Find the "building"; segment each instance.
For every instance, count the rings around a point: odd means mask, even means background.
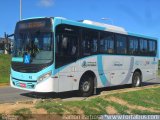
[[[11,52],[12,43],[12,39],[7,38],[9,39],[1,38],[0,39],[0,54],[4,53],[5,54],[10,54]]]

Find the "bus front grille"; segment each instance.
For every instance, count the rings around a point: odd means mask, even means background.
[[[18,72],[25,73],[35,73],[40,71],[50,65],[51,64],[46,63],[48,64],[27,64],[16,62],[12,62],[12,64],[11,65],[13,70]]]

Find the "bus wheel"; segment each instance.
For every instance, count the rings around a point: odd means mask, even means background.
[[[142,80],[142,76],[141,76],[140,72],[136,72],[138,71],[134,72],[132,79],[132,87],[140,87],[141,85]]]
[[[94,86],[94,78],[93,77],[88,75],[84,75],[81,80],[80,82],[79,93],[80,91],[80,96],[85,97],[87,97],[93,94]]]

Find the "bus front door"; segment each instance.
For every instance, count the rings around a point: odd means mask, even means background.
[[[59,92],[69,91],[73,90],[73,84],[75,69],[74,71],[76,61],[77,59],[77,55],[78,47],[77,49],[78,40],[77,36],[73,35],[63,34],[58,34],[56,40],[56,59],[56,65],[59,69],[58,73],[59,75],[59,81],[58,86]]]

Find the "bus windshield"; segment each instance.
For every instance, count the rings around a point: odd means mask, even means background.
[[[15,44],[14,48],[13,57],[22,57],[26,54],[30,55],[31,60],[30,64],[42,64],[51,62],[53,59],[53,55],[52,34],[51,32],[42,32],[38,31],[34,32],[24,32],[24,30],[21,34],[21,32],[15,34]]]

